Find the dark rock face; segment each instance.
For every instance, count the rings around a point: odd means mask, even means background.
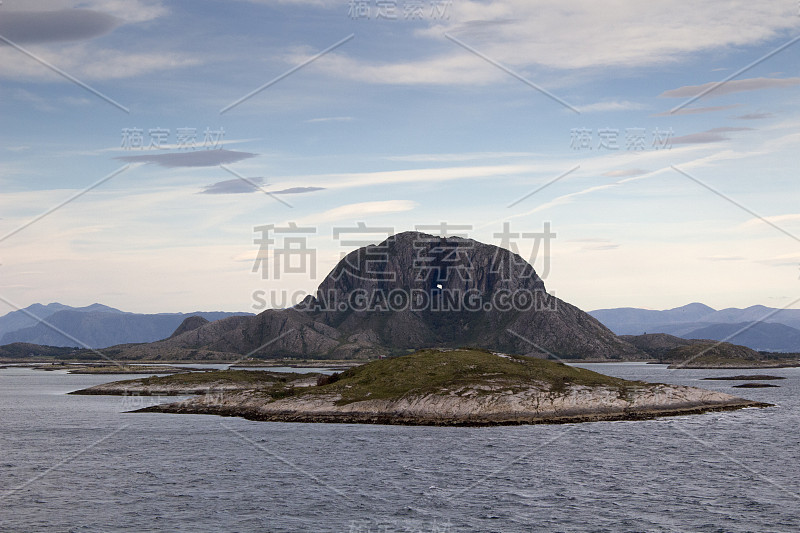
[[[225,319],[176,336],[166,342],[176,346],[233,352],[264,357],[299,356],[330,358],[363,358],[401,353],[421,347],[449,347],[474,346],[508,353],[554,355],[561,358],[620,359],[642,356],[638,349],[620,339],[587,313],[548,294],[542,281],[531,266],[518,255],[502,248],[456,237],[437,237],[416,232],[405,232],[394,236],[379,244],[358,249],[347,255],[321,283],[316,294],[290,309],[265,311],[255,317]]]
[[[173,333],[169,338],[172,338],[182,334],[183,333],[197,329],[209,323],[208,319],[196,315],[186,318],[181,324]]]

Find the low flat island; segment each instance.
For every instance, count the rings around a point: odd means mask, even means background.
[[[444,350],[424,349],[408,355],[373,361],[332,376],[313,374],[284,374],[269,372],[227,371],[186,374],[125,381],[101,385],[80,391],[75,394],[203,394],[186,400],[149,407],[136,412],[207,414],[234,416],[263,421],[469,426],[583,422],[607,420],[633,420],[755,407],[768,407],[772,405],[700,388],[630,381],[543,359],[471,349]]]

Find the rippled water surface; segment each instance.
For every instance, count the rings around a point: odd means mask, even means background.
[[[765,371],[669,370],[659,365],[629,364],[580,365],[618,377],[700,386],[774,404],[778,407],[644,421],[484,428],[457,428],[269,423],[198,415],[126,414],[131,398],[65,395],[70,391],[121,378],[117,376],[72,375],[19,368],[0,369],[0,531],[281,531],[343,531],[347,532],[444,531],[700,531],[705,532],[800,531],[800,433],[797,426],[800,403],[800,369],[772,369]],[[701,377],[764,372],[788,377],[775,389],[733,389],[735,382],[699,381]]]

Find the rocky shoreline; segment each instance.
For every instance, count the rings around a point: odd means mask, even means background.
[[[680,416],[737,410],[744,408],[753,408],[770,407],[770,403],[744,402],[740,405],[732,404],[713,406],[700,406],[666,410],[634,411],[611,413],[591,413],[568,415],[529,417],[465,418],[455,419],[432,419],[383,413],[367,414],[317,414],[279,413],[266,414],[261,412],[241,411],[237,409],[212,408],[208,409],[186,409],[170,406],[153,406],[134,411],[143,413],[202,414],[242,418],[254,421],[275,422],[360,424],[430,426],[455,427],[479,427],[509,425],[563,424],[591,422],[649,420],[663,417]]]
[[[480,396],[480,392],[461,391],[457,394],[432,394],[406,397],[395,400],[368,400],[341,405],[339,395],[306,395],[275,400],[250,391],[228,394],[203,396],[173,403],[144,408],[136,412],[216,415],[262,421],[399,425],[478,426],[535,424],[553,424],[621,420],[643,420],[666,416],[677,416],[754,407],[768,407],[772,404],[751,401],[725,394],[689,387],[654,385],[623,399],[615,389],[571,389],[563,394],[555,394],[534,388],[511,394],[498,391]]]

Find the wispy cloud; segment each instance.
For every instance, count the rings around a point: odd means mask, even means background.
[[[505,73],[463,50],[449,51],[441,45],[445,33],[458,37],[498,62],[527,75],[526,69],[538,67],[563,70],[590,69],[596,70],[611,66],[625,68],[676,63],[687,54],[764,42],[796,26],[796,17],[787,6],[769,9],[746,3],[738,4],[734,10],[725,0],[710,0],[700,3],[684,0],[662,3],[625,3],[624,7],[609,10],[605,4],[588,2],[566,8],[560,0],[509,0],[494,2],[464,0],[453,4],[447,19],[433,21],[428,27],[417,30],[414,36],[430,38],[431,52],[419,59],[390,62],[358,59],[343,53],[334,55],[318,66],[332,75],[370,83],[436,85],[487,84],[510,79]],[[731,28],[741,27],[745,19],[748,31],[731,32]]]
[[[797,268],[800,264],[800,254],[795,253],[791,254],[784,254],[756,261],[758,263],[776,267],[784,267],[789,266]]]
[[[627,177],[638,176],[647,173],[648,171],[643,169],[635,168],[630,169],[625,169],[610,171],[603,173],[603,176],[610,177]]]
[[[702,257],[700,258],[708,261],[719,262],[726,262],[743,261],[747,258],[741,256],[719,255],[710,256]]]
[[[272,194],[278,194],[276,195],[285,194],[302,194],[325,190],[325,187],[294,187],[275,191],[268,191]]]
[[[310,176],[303,176],[302,179],[309,181],[315,180],[319,186],[325,186],[331,189],[382,186],[405,183],[435,183],[467,179],[482,179],[510,175],[516,175],[534,172],[545,172],[562,169],[557,164],[538,164],[461,166],[453,167],[412,169],[404,170],[333,174]]]
[[[85,9],[62,9],[46,11],[6,11],[0,19],[0,32],[5,38],[20,44],[67,41],[84,40],[107,34],[119,25],[122,21],[106,13]],[[6,44],[0,42],[0,47]]]
[[[391,200],[387,201],[364,202],[344,205],[326,211],[303,218],[302,222],[305,224],[317,224],[342,220],[362,220],[368,216],[372,216],[409,211],[414,209],[418,203],[408,200]]]
[[[800,77],[790,78],[765,78],[761,77],[736,80],[731,80],[726,83],[720,85],[707,95],[710,96],[721,96],[727,94],[775,88],[779,88],[792,87],[800,84]],[[690,98],[707,91],[719,83],[717,82],[709,82],[701,85],[680,87],[663,92],[659,96],[663,97],[680,98]]]
[[[113,158],[122,161],[134,163],[151,163],[168,168],[189,167],[203,167],[218,166],[222,164],[229,164],[257,156],[258,154],[220,149],[202,150],[182,152],[148,154],[129,156],[120,156]]]
[[[385,159],[395,161],[420,162],[452,162],[510,158],[533,157],[542,155],[534,152],[472,152],[470,153],[451,153],[429,154],[416,154],[397,156],[390,156]]]
[[[742,120],[755,120],[769,118],[773,117],[774,115],[773,113],[763,112],[758,113],[750,113],[734,117],[734,118]]]
[[[712,143],[728,140],[731,138],[725,133],[751,130],[754,128],[718,127],[703,132],[676,137],[672,139],[672,144],[699,144]]]
[[[729,105],[719,106],[699,107],[695,108],[688,107],[677,110],[673,112],[671,111],[667,111],[651,115],[654,117],[682,115],[702,114],[707,113],[725,110],[738,107],[741,105],[739,104],[733,104]]]
[[[259,191],[259,189],[252,184],[260,186],[264,184],[264,179],[260,177],[250,177],[247,181],[239,179],[224,180],[207,186],[199,194],[235,194],[250,193]]]
[[[579,243],[581,251],[603,251],[616,249],[620,247],[620,245],[611,241],[610,239],[600,238],[584,238],[580,239],[571,239],[566,242]]]
[[[800,222],[800,213],[794,213],[792,214],[787,214],[770,216],[766,216],[762,218],[752,218],[748,220],[741,225],[742,228],[751,228],[763,226],[765,221],[767,221],[777,225],[788,223]]]
[[[336,122],[347,122],[355,120],[350,116],[339,116],[337,117],[323,117],[310,119],[305,121],[307,123],[315,123]]]
[[[134,52],[90,46],[85,40],[58,46],[35,44],[26,47],[32,54],[82,80],[102,80],[131,78],[148,73],[199,65],[208,58],[178,51],[146,52]],[[20,61],[21,52],[9,46],[0,46],[0,77],[17,80],[48,81],[57,79],[57,75],[37,61]]]
[[[598,102],[578,107],[581,113],[600,112],[616,111],[639,110],[646,108],[645,104],[624,100],[622,101],[610,101]]]
[[[603,251],[616,249],[621,246],[618,244],[608,243],[610,244],[604,244],[588,245],[581,247],[585,251]]]

